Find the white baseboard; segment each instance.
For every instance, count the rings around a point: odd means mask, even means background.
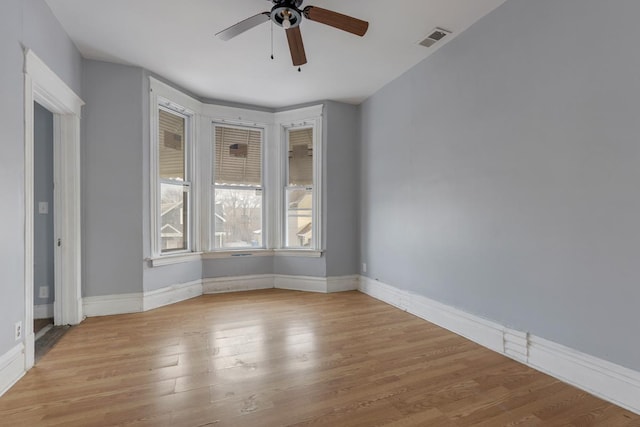
[[[34,319],[45,319],[52,318],[54,317],[54,313],[53,304],[43,304],[41,305],[35,305],[34,308]]]
[[[294,276],[282,275],[274,275],[274,287],[278,289],[312,292],[327,293],[327,279],[323,277]]]
[[[247,291],[253,290],[270,289],[274,288],[274,277],[270,274],[263,275],[256,275],[240,276],[226,277],[203,279],[203,293],[206,294],[225,293]]]
[[[92,297],[83,297],[83,312],[85,316],[90,317],[143,312],[143,293],[132,293],[130,294],[122,294],[102,296]]]
[[[205,294],[223,293],[276,288],[302,291],[328,293],[358,289],[359,276],[329,277],[330,278],[266,274],[262,275],[237,276],[205,279],[171,286],[148,292],[90,297],[83,298],[83,311],[85,316],[90,317],[134,313],[146,311],[178,302]]]
[[[203,294],[203,285],[202,280],[196,280],[196,281],[175,285],[152,291],[145,292],[143,296],[143,311],[147,311],[153,309],[172,304],[199,296]]]
[[[364,277],[360,277],[360,291],[467,338],[492,350],[509,357],[631,411],[640,414],[640,373],[598,358],[535,336],[523,331],[518,331],[419,295]]]
[[[349,291],[353,291],[358,290],[359,284],[359,275],[350,275],[352,276],[330,277],[327,278],[327,284],[326,289],[328,293],[342,292]]]
[[[583,353],[539,337],[531,336],[529,340],[529,354],[528,365],[597,396],[636,413],[640,415],[640,372],[635,371]]]
[[[20,343],[4,354],[0,356],[0,397],[19,380],[26,372],[25,367],[24,344]]]
[[[265,274],[263,275],[255,275],[212,278],[203,280],[203,294],[209,294],[247,291],[251,290],[270,289],[274,288],[301,291],[327,293],[339,292],[359,289],[358,288],[359,275],[336,277],[320,277],[298,276]]]

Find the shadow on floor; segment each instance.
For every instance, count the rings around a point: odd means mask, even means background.
[[[35,364],[50,350],[51,350],[64,334],[70,329],[70,325],[60,326],[56,326],[50,325],[45,327],[49,329],[35,341]]]

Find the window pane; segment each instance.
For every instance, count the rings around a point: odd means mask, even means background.
[[[185,185],[175,184],[161,183],[161,252],[167,252],[188,249],[188,195],[189,187]]]
[[[252,129],[242,129],[219,126],[215,126],[215,185],[249,185],[260,186],[262,182],[262,132]]]
[[[160,109],[159,112],[159,174],[161,179],[181,180],[185,181],[185,118]]]
[[[312,244],[312,189],[287,189],[287,208],[286,231],[286,247],[310,247]]]
[[[288,156],[289,160],[288,177],[288,185],[293,186],[304,186],[313,184],[313,129],[312,128],[302,129],[289,130],[289,137]]]
[[[230,248],[263,247],[262,238],[262,191],[254,189],[215,189],[214,224],[216,248]]]

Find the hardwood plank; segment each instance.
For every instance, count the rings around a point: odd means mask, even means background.
[[[279,290],[268,290],[233,294],[207,295],[144,313],[93,318],[70,330],[48,354],[0,400],[0,424],[16,426],[279,426],[436,426],[441,427],[521,425],[640,426],[640,417],[477,345],[465,339],[358,292],[325,295]]]

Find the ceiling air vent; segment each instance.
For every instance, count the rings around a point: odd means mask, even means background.
[[[430,35],[419,43],[421,45],[425,47],[430,47],[451,33],[451,32],[442,28],[436,27],[438,28],[434,29]]]

